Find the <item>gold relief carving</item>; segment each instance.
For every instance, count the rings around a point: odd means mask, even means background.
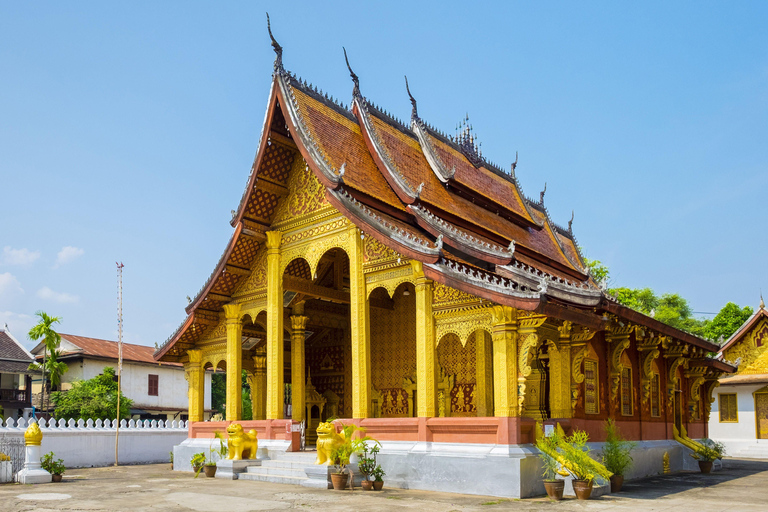
[[[582,368],[582,364],[587,353],[586,346],[582,346],[573,349],[572,356],[572,362],[571,369],[572,373],[571,396],[571,405],[573,410],[577,407],[580,395],[581,384],[584,382],[585,378]]]
[[[478,297],[445,285],[437,283],[434,290],[434,306],[442,308],[448,306],[470,303],[476,303],[480,301]]]
[[[346,231],[329,236],[310,240],[305,244],[282,251],[281,256],[280,273],[283,273],[289,264],[295,259],[300,257],[306,260],[313,274],[316,272],[318,263],[324,254],[331,249],[338,248],[343,250],[349,255],[349,233]]]
[[[218,339],[222,339],[226,337],[226,320],[220,323],[211,331],[202,337],[200,341],[210,341]]]
[[[394,297],[395,291],[399,285],[405,282],[409,282],[414,283],[413,271],[412,266],[409,264],[398,268],[384,272],[378,272],[365,275],[366,289],[368,298],[374,290],[380,287],[385,289],[390,297]]]
[[[348,219],[338,216],[338,212],[334,210],[327,212],[319,212],[316,217],[312,218],[311,227],[297,232],[284,233],[282,246],[286,247],[302,243],[346,228],[350,224]]]
[[[402,257],[398,253],[381,243],[377,240],[370,236],[369,236],[364,239],[364,262],[367,264],[384,260],[395,260]]]
[[[312,213],[329,204],[325,196],[325,189],[312,171],[308,169],[305,161],[300,158],[295,158],[289,174],[287,185],[289,192],[288,197],[281,201],[275,211],[273,224],[276,224]]]
[[[610,350],[610,369],[609,373],[610,385],[610,399],[613,404],[618,404],[618,394],[623,366],[621,362],[621,358],[624,352],[630,345],[629,335],[634,331],[634,326],[618,326],[610,329],[607,337],[609,342],[612,347]]]
[[[674,395],[676,386],[679,380],[678,375],[678,369],[682,366],[683,368],[687,367],[688,360],[682,357],[677,357],[669,360],[668,365],[667,386],[668,394],[668,407],[672,412],[674,409]]]
[[[653,348],[645,351],[645,355],[643,356],[641,369],[642,371],[641,379],[642,395],[642,404],[644,405],[648,404],[651,392],[651,381],[654,373],[653,370],[653,361],[659,357],[660,353],[658,349]]]
[[[766,352],[765,348],[768,343],[768,322],[764,318],[748,333],[742,337],[740,341],[724,352],[725,359],[729,361],[735,361],[741,357],[738,374],[744,374],[765,373],[768,366],[768,362],[765,357],[759,357]],[[754,368],[748,368],[760,358],[759,364]]]
[[[438,347],[442,338],[449,333],[456,335],[463,346],[466,346],[470,336],[477,331],[482,330],[492,333],[490,308],[483,308],[483,309],[452,311],[448,314],[442,313],[435,314],[435,325],[436,333],[435,337]]]
[[[259,290],[265,290],[267,285],[267,267],[266,263],[267,253],[267,248],[261,248],[257,253],[254,260],[254,263],[251,268],[251,274],[245,281],[236,291],[232,296],[238,296],[253,293]]]
[[[714,395],[714,389],[720,385],[718,380],[715,378],[713,379],[707,379],[704,384],[706,393],[704,403],[704,412],[705,416],[704,418],[705,422],[708,422],[710,417],[711,407],[715,400]]]
[[[528,377],[532,370],[530,362],[533,353],[538,346],[540,338],[536,330],[539,327],[547,320],[547,316],[530,316],[521,318],[518,313],[518,330],[521,341],[519,344],[519,352],[518,371],[524,377]]]

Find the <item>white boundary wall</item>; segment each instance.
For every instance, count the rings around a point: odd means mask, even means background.
[[[115,429],[110,421],[92,420],[46,421],[42,418],[39,422],[43,436],[41,447],[41,455],[53,451],[56,458],[63,459],[66,468],[109,466],[115,463]],[[131,421],[121,420],[120,426],[118,459],[120,464],[135,464],[169,462],[169,452],[176,446],[188,438],[188,423],[181,421]],[[8,436],[19,435],[22,439],[26,428],[36,420],[8,419],[4,427],[0,421],[0,433]]]

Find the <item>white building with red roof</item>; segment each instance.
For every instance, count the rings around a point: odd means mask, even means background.
[[[188,413],[188,387],[182,363],[156,362],[153,357],[154,347],[123,343],[122,390],[124,395],[133,401],[131,415],[132,419],[186,420]],[[105,367],[117,368],[118,356],[118,342],[68,334],[61,334],[61,340],[59,360],[68,364],[68,370],[62,377],[61,389],[65,391],[71,388],[73,383],[78,380],[88,380],[102,373]],[[211,373],[206,371],[205,380],[205,405],[206,417],[210,416],[211,402]],[[41,393],[41,378],[38,374],[32,384],[33,393]],[[42,342],[32,349],[32,354],[42,360],[43,348]]]

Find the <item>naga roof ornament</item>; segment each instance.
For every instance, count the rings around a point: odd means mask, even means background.
[[[359,82],[359,77],[355,74],[351,68],[345,47],[343,47],[344,55],[347,67],[354,84],[353,93],[354,97],[360,95]]]
[[[268,12],[266,14],[267,17],[268,31],[271,40],[271,44],[276,54],[276,58],[274,64],[274,70],[279,71],[283,70],[282,55],[283,49],[281,45],[277,42],[272,33],[271,28],[270,20]]]

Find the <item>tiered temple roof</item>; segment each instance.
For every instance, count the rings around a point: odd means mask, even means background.
[[[567,229],[553,223],[544,204],[544,191],[537,201],[524,196],[514,174],[516,162],[508,173],[483,158],[469,130],[450,138],[427,124],[418,114],[416,99],[407,91],[413,108],[409,126],[375,106],[362,93],[357,75],[349,68],[353,83],[353,102],[349,109],[286,70],[282,63],[282,47],[272,38],[276,58],[268,110],[259,147],[243,197],[231,223],[235,231],[213,274],[187,308],[188,318],[156,353],[155,358],[178,362],[203,334],[217,324],[220,308],[231,300],[232,291],[250,274],[257,250],[263,243],[279,201],[287,195],[287,176],[295,158],[303,158],[324,188],[327,200],[358,228],[402,256],[423,262],[425,275],[435,281],[493,302],[572,321],[597,330],[604,329],[609,313],[693,345],[701,354],[718,350],[714,344],[668,326],[621,305],[604,293],[590,276],[573,233],[571,217]]]

